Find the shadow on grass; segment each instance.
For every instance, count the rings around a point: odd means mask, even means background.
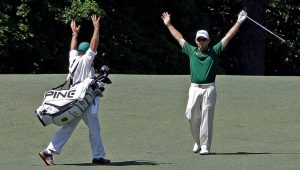
[[[211,153],[211,155],[260,155],[271,154],[273,153],[259,152],[235,152],[233,153]]]
[[[236,152],[234,153],[211,153],[211,155],[261,155],[276,154],[300,154],[300,153],[275,153],[261,152]]]
[[[151,161],[140,160],[136,160],[134,161],[130,161],[114,162],[109,163],[111,164],[103,165],[94,165],[91,163],[79,163],[63,164],[55,164],[58,165],[64,165],[81,166],[156,166],[162,164],[174,164],[172,163],[159,163]]]

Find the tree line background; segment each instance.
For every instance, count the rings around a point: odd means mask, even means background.
[[[296,0],[182,0],[175,1],[169,0],[154,0],[150,1],[130,0],[125,1],[120,0],[1,0],[0,5],[0,73],[67,73],[68,61],[68,55],[72,33],[70,27],[70,20],[75,19],[81,26],[79,41],[89,41],[92,35],[93,27],[90,18],[91,14],[101,15],[100,42],[98,49],[98,55],[93,63],[96,69],[105,64],[111,66],[111,73],[138,74],[189,74],[189,59],[181,53],[180,47],[170,34],[160,18],[163,11],[168,11],[171,15],[171,22],[182,34],[187,41],[195,45],[194,39],[196,31],[200,29],[206,29],[211,35],[211,46],[221,40],[237,19],[237,15],[243,8],[249,16],[280,36],[288,42],[284,43],[260,28],[249,20],[245,20],[236,36],[232,40],[219,58],[219,74],[268,75],[300,75],[300,55],[299,42],[300,32],[299,28],[300,22],[300,3]]]

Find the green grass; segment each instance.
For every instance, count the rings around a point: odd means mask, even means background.
[[[284,170],[291,169],[299,169],[300,165],[300,92],[299,87],[300,77],[221,76],[217,76],[217,90],[218,96],[215,114],[212,150],[213,154],[208,156],[202,156],[192,153],[191,149],[193,144],[188,125],[184,115],[189,85],[189,76],[111,75],[113,84],[107,86],[101,101],[100,117],[102,136],[108,158],[113,162],[111,166],[90,166],[91,154],[88,138],[88,129],[81,121],[70,139],[65,146],[61,155],[55,157],[56,165],[50,169],[112,169],[161,169],[165,170],[222,169],[256,169]],[[1,145],[0,158],[0,169],[41,169],[46,168],[37,153],[45,148],[58,127],[54,125],[43,127],[35,116],[33,111],[41,104],[43,92],[55,86],[64,81],[65,75],[0,75],[0,116],[0,141]]]

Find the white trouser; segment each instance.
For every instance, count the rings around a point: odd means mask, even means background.
[[[186,110],[186,116],[189,121],[191,133],[194,139],[195,143],[196,143],[201,146],[206,145],[210,148],[212,140],[213,124],[214,111],[216,100],[216,92],[215,83],[205,84],[200,84],[202,85],[192,83],[189,90],[189,96],[187,105]]]
[[[90,144],[93,154],[93,158],[103,158],[105,155],[105,151],[103,146],[101,137],[100,132],[100,126],[98,118],[99,103],[99,100],[98,95],[95,99],[95,105],[91,105],[87,110],[82,116],[81,118],[78,118],[63,126],[58,130],[52,138],[51,141],[46,150],[49,153],[60,154],[61,151],[64,145],[67,141],[78,124],[81,119],[82,118],[89,129],[89,138]],[[98,109],[95,109],[95,107],[98,108]]]

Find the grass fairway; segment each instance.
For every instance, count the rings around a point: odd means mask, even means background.
[[[105,170],[130,169],[194,170],[199,169],[211,169],[242,170],[249,169],[292,170],[300,168],[300,81],[299,77],[217,76],[217,91],[218,95],[215,115],[212,154],[208,156],[202,156],[192,153],[191,149],[193,144],[188,125],[184,115],[189,85],[189,76],[111,75],[113,84],[107,86],[101,101],[100,117],[102,136],[108,157],[113,161],[111,166],[91,166],[91,153],[88,138],[88,129],[81,121],[60,155],[54,157],[57,165],[50,169],[101,169]],[[41,104],[43,92],[55,86],[64,81],[65,75],[49,75],[0,75],[0,107],[1,111],[0,128],[0,141],[1,145],[0,160],[0,169],[42,169],[46,168],[37,153],[47,146],[52,136],[58,127],[54,125],[43,127],[35,116],[33,111]]]

